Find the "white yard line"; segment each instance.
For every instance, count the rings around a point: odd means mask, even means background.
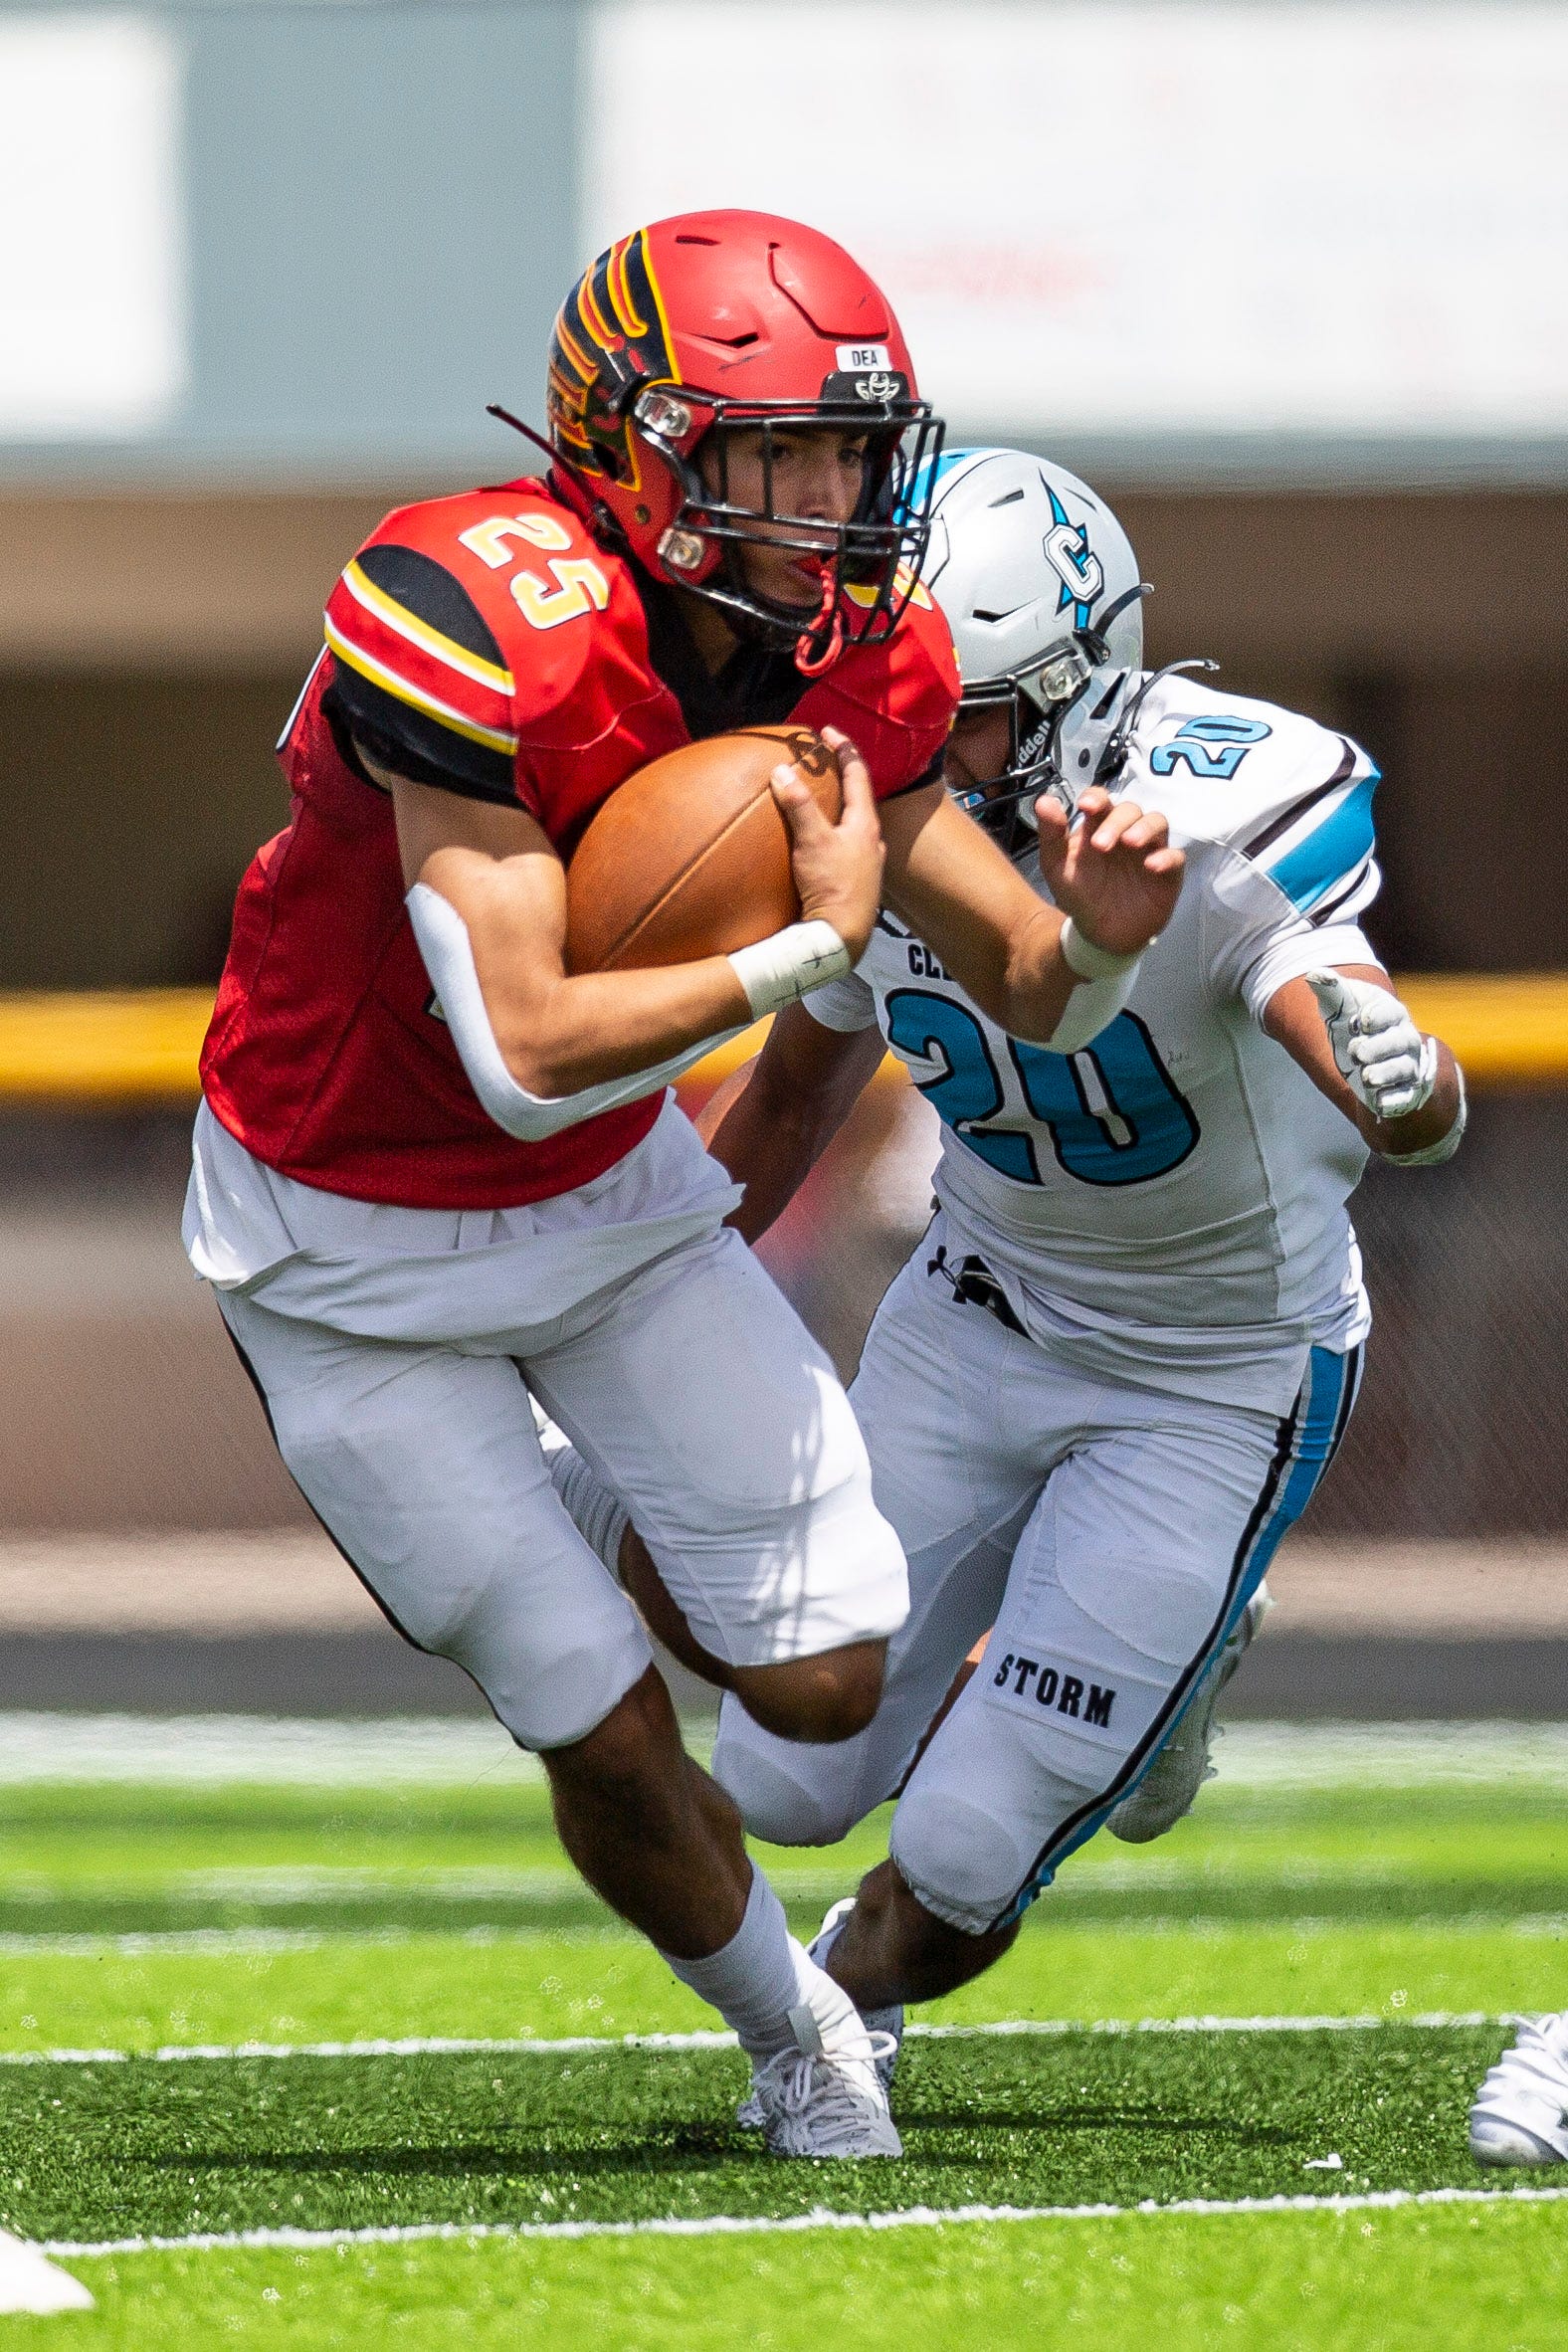
[[[416,1924],[355,1927],[324,1926],[294,1929],[269,1925],[105,1932],[0,1932],[0,1959],[141,1957],[182,1954],[215,1957],[261,1953],[297,1953],[394,1945],[425,1937],[475,1947],[523,1942],[554,1931],[544,1922],[521,1921],[452,1927],[434,1919]],[[1413,1913],[1388,1924],[1408,1931],[1496,1932],[1527,1938],[1559,1938],[1568,1933],[1568,1914],[1487,1911]],[[1371,1922],[1289,1912],[1263,1924],[1269,1930],[1285,1929],[1294,1937],[1341,1932],[1346,1925],[1365,1926]],[[1129,1919],[1126,1930],[1144,1936],[1191,1934],[1195,1920],[1189,1914],[1156,1914]],[[627,1941],[631,1932],[609,1918],[570,1929],[572,1940]],[[1204,1914],[1208,1926],[1244,1928],[1259,1923]],[[798,1889],[781,1875],[780,1890],[793,1897]]]
[[[479,1721],[405,1718],[350,1722],[220,1715],[163,1718],[15,1711],[0,1713],[0,1784],[101,1782],[210,1785],[215,1781],[343,1786],[450,1785],[543,1776],[536,1758],[516,1749],[498,1725]],[[1246,1788],[1420,1785],[1507,1780],[1568,1784],[1568,1723],[1477,1722],[1355,1723],[1240,1723],[1230,1726],[1217,1756],[1223,1781]],[[692,1726],[694,1747],[706,1744],[702,1727]]]
[[[436,2241],[524,2240],[798,2234],[821,2230],[872,2231],[964,2225],[1193,2216],[1203,2218],[1283,2213],[1344,2214],[1415,2207],[1549,2203],[1568,2200],[1568,2186],[1497,2189],[1441,2188],[1423,2191],[1394,2190],[1341,2196],[1285,2195],[1265,2198],[1148,2200],[1132,2205],[914,2207],[900,2211],[860,2214],[821,2209],[790,2217],[654,2218],[627,2222],[596,2221],[505,2224],[418,2224],[377,2228],[313,2231],[284,2228],[171,2237],[136,2237],[104,2242],[43,2242],[38,2251],[54,2258],[86,2259],[153,2252],[269,2250],[304,2251]]]
[[[1256,1722],[1226,1724],[1214,1757],[1221,1781],[1250,1789],[1455,1785],[1487,1781],[1543,1782],[1558,1788],[1568,1784],[1568,1722],[1473,1721],[1414,1721],[1401,1723]]]
[[[696,2052],[735,2049],[735,2034],[717,2029],[629,2035],[620,2037],[504,2038],[418,2037],[289,2044],[255,2042],[233,2045],[172,2045],[144,2051],[66,2049],[0,2052],[0,2065],[86,2064],[316,2058],[403,2058],[464,2055],[548,2057],[597,2052]],[[1412,2027],[1438,2031],[1518,2024],[1516,2014],[1431,2012],[1406,2015],[1205,2017],[1129,2020],[1015,2020],[970,2025],[916,2022],[905,2030],[909,2039],[964,2040],[1018,2037],[1058,2038],[1078,2033],[1112,2037],[1144,2035],[1351,2032]]]
[[[98,1933],[0,1933],[0,1957],[144,1957],[156,1954],[214,1955],[315,1951],[328,1942],[345,1941],[356,1945],[403,1942],[415,1931],[399,1927],[356,1929],[338,1935],[329,1930],[255,1927],[138,1931],[114,1935]],[[454,1940],[493,1940],[493,1930],[462,1931]]]
[[[458,1718],[393,1718],[356,1721],[213,1715],[162,1718],[124,1714],[89,1715],[0,1711],[0,1784],[104,1782],[161,1785],[211,1785],[216,1782],[351,1787],[454,1786],[518,1780],[543,1783],[542,1768],[535,1756],[518,1749],[497,1723]]]

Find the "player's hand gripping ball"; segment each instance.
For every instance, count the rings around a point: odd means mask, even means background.
[[[839,766],[831,749],[812,730],[787,724],[746,729],[692,743],[650,763],[619,786],[593,817],[567,867],[567,969],[576,973],[664,966],[725,953],[756,943],[800,918],[801,908],[792,870],[790,833],[769,781],[779,763],[794,763],[829,822],[837,824],[843,803]]]

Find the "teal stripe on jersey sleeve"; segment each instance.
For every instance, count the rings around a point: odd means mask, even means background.
[[[1381,774],[1376,769],[1355,786],[1334,812],[1275,864],[1265,867],[1271,878],[1303,913],[1343,879],[1349,877],[1376,846],[1371,803]]]

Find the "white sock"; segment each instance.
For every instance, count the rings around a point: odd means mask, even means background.
[[[742,1925],[730,1942],[708,1957],[688,1960],[662,1953],[673,1973],[720,2013],[748,2054],[761,2061],[802,2044],[790,2013],[809,2009],[824,2040],[845,2041],[845,2029],[865,2035],[850,1999],[808,1956],[803,1946],[790,1935],[780,1899],[755,1866]]]
[[[557,1429],[548,1424],[552,1444],[541,1430],[541,1439],[552,1483],[575,1526],[613,1575],[618,1575],[620,1545],[630,1517],[617,1497]]]

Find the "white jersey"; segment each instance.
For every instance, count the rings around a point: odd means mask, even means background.
[[[1301,715],[1173,676],[1155,684],[1142,704],[1118,793],[1166,814],[1189,867],[1174,918],[1147,952],[1128,1006],[1085,1050],[1066,1057],[1011,1038],[977,1010],[924,944],[884,915],[857,972],[803,1000],[819,1022],[846,1031],[878,1025],[943,1121],[935,1188],[954,1240],[1003,1279],[1017,1311],[1036,1338],[1105,1376],[1282,1413],[1296,1392],[1309,1345],[1345,1350],[1363,1338],[1370,1320],[1346,1202],[1369,1156],[1357,1132],[1260,1024],[1277,987],[1317,966],[1377,962],[1357,920],[1380,886],[1370,806],[1378,772],[1357,745]]]

